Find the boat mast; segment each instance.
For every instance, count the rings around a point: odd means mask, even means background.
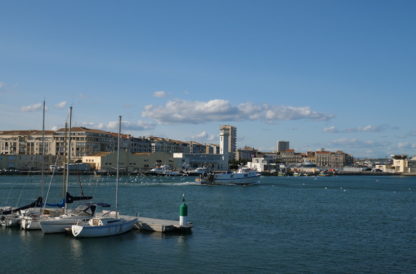
[[[66,167],[67,169],[66,162],[67,144],[67,136],[68,124],[66,120],[65,124],[63,142],[63,148],[60,149],[63,149],[63,164],[62,162],[63,168],[63,174],[62,178],[63,182],[62,197],[64,197],[64,199],[66,199],[66,195],[65,191],[66,187]]]
[[[44,195],[44,183],[45,185],[44,176],[44,171],[45,153],[45,99],[43,102],[43,112],[42,131],[42,143],[41,141],[42,147],[42,151],[41,172],[41,196],[43,199]]]
[[[65,203],[65,213],[67,213],[67,206],[66,199],[66,195],[68,191],[69,179],[69,175],[70,171],[69,167],[71,156],[71,137],[72,119],[72,106],[70,107],[69,120],[68,141],[67,161],[66,166],[67,168],[65,180]]]
[[[116,214],[116,218],[118,218],[118,193],[119,175],[119,170],[120,152],[120,144],[121,126],[121,120],[122,118],[120,114],[119,119],[119,126],[117,142],[117,151],[116,170],[116,193],[115,202]]]

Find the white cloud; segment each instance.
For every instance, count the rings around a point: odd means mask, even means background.
[[[331,141],[331,144],[337,145],[348,146],[361,147],[376,146],[380,146],[381,144],[377,142],[369,140],[365,141],[360,140],[356,138],[342,138],[335,140]]]
[[[175,100],[171,101],[162,106],[147,105],[142,113],[143,117],[151,118],[160,123],[188,123],[195,124],[213,121],[232,121],[255,120],[277,121],[278,120],[296,120],[300,119],[323,120],[330,120],[334,115],[316,112],[307,107],[279,106],[261,105],[257,105],[250,103],[245,103],[235,106],[231,105],[228,101],[220,99],[215,99],[204,102],[198,101]]]
[[[282,106],[269,106],[265,105],[266,113],[266,118],[269,120],[297,120],[301,119],[324,120],[328,120],[334,117],[333,115],[316,112],[311,110],[310,107],[304,107]]]
[[[416,148],[416,144],[407,142],[401,142],[397,144],[397,147],[400,149],[408,149],[406,150],[414,149]]]
[[[79,124],[83,127],[92,128],[99,128],[98,126],[100,125],[94,122],[82,122]]]
[[[125,130],[139,131],[146,130],[154,129],[156,124],[152,123],[148,123],[143,121],[132,122],[126,121],[122,121],[122,131]],[[81,122],[80,125],[84,127],[111,131],[118,131],[118,125],[119,127],[118,121],[111,121],[106,123],[86,122]]]
[[[38,104],[35,104],[27,106],[22,106],[21,109],[22,112],[32,112],[37,111],[42,109],[42,104],[40,103],[36,103]]]
[[[6,85],[6,83],[5,82],[1,82],[0,80],[0,89],[4,88]]]
[[[128,130],[139,131],[153,129],[155,128],[155,125],[153,123],[149,123],[142,121],[132,122],[126,121],[122,121],[122,130]],[[118,130],[119,125],[118,121],[109,121],[105,126],[106,129],[111,130]]]
[[[205,131],[203,131],[191,137],[191,139],[201,141],[208,141],[210,142],[215,140],[216,138],[216,136],[212,134],[209,134]]]
[[[61,109],[66,107],[67,103],[66,101],[63,101],[55,105],[55,107]]]
[[[153,94],[154,97],[163,98],[167,96],[167,93],[164,91],[155,91]]]
[[[334,126],[331,126],[323,129],[324,132],[331,133],[353,133],[362,132],[366,133],[377,132],[381,132],[395,127],[391,127],[387,125],[377,125],[379,126],[373,125],[365,125],[367,126],[356,127],[354,128],[338,129]]]
[[[353,131],[364,132],[380,132],[382,129],[382,127],[380,126],[367,125],[367,126],[358,127],[357,129],[352,129]]]
[[[323,130],[324,132],[333,133],[337,133],[339,132],[336,128],[335,126],[330,126],[332,127],[324,128]]]

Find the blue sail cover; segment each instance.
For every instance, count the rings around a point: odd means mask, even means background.
[[[63,208],[65,205],[65,200],[63,199],[58,203],[54,203],[56,204],[50,203],[46,203],[47,206],[54,207],[58,207]]]
[[[65,203],[73,203],[74,201],[83,200],[88,200],[92,199],[92,196],[73,196],[69,193],[67,191],[66,196],[66,198],[61,200],[59,203],[46,203],[47,206],[54,207],[59,207],[61,208],[65,206]]]

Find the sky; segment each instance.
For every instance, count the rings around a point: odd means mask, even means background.
[[[393,154],[416,155],[416,124],[414,120],[416,93],[416,1],[347,0],[263,0],[123,1],[10,1],[0,0],[0,130],[42,129],[42,100],[46,101],[46,129],[62,128],[68,117],[69,106],[73,106],[73,125],[116,132],[118,115],[123,116],[123,132],[138,136],[157,136],[203,143],[219,143],[219,126],[229,124],[237,127],[237,147],[251,146],[263,151],[274,151],[278,140],[290,141],[290,147],[300,152],[324,149],[332,151],[341,150],[356,157],[388,157]]]

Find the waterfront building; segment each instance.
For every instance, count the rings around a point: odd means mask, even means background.
[[[10,131],[0,131],[0,154],[5,155],[38,155],[42,154],[42,140],[43,132],[40,130],[12,130]],[[45,149],[45,154],[53,154],[52,151],[53,147],[51,144],[54,140],[54,131],[44,131]]]
[[[304,161],[311,163],[316,164],[316,155],[314,151],[307,151],[305,155],[304,156]]]
[[[147,171],[157,166],[168,165],[175,169],[179,169],[182,167],[177,165],[173,158],[173,154],[169,153],[161,152],[149,153],[151,152],[136,153],[132,153],[124,151],[120,151],[120,160],[119,162],[120,170],[128,172],[140,172]],[[92,169],[96,170],[101,171],[111,172],[116,170],[117,158],[117,152],[102,152],[91,156],[82,156],[82,162],[90,165]]]
[[[416,157],[411,158],[413,159],[408,160],[408,172],[411,173],[415,174],[416,172]]]
[[[286,151],[290,149],[289,145],[289,141],[278,141],[277,144],[277,152],[282,152]]]
[[[224,125],[220,127],[220,154],[226,155],[229,159],[235,159],[236,154],[237,142],[236,143],[237,137],[237,131],[236,127],[229,125]]]
[[[73,127],[71,130],[71,157],[74,161],[79,160],[84,156],[93,155],[102,152],[112,152],[116,151],[117,141],[117,133],[110,132],[82,127]],[[196,142],[185,142],[166,138],[154,137],[136,137],[126,134],[121,134],[121,150],[133,153],[163,152],[170,153],[182,152],[183,153],[207,153],[207,146]],[[42,131],[38,130],[16,130],[14,131],[0,131],[0,155],[38,155],[42,154]],[[64,156],[68,142],[68,131],[63,128],[55,131],[45,131],[44,141],[45,147],[45,155]],[[218,145],[209,145],[209,153],[218,154]]]
[[[206,144],[205,147],[205,154],[220,154],[220,149],[219,145],[215,144]]]
[[[189,143],[188,141],[189,147],[189,153],[201,154],[205,154],[206,152],[206,145],[201,144],[197,142],[191,141]]]
[[[116,150],[117,140],[117,134],[110,132],[82,127],[72,127],[70,139],[71,141],[71,157],[74,161],[82,159],[82,156],[91,155],[101,152],[111,152]],[[7,155],[38,155],[42,154],[42,131],[34,130],[27,130],[23,131],[0,131],[0,154]],[[68,137],[68,131],[63,128],[56,131],[45,131],[45,155],[64,156],[66,149]],[[141,138],[134,138],[130,135],[123,134],[121,137],[121,146],[122,150],[138,152],[142,147],[146,151],[151,150],[148,146],[143,144],[147,142]]]
[[[255,148],[246,146],[246,147],[237,150],[235,159],[238,161],[251,161],[252,159],[253,158],[257,156],[257,152],[258,152]]]
[[[187,143],[185,142],[180,141],[171,139],[158,137],[152,137],[154,136],[148,138],[151,142],[151,152],[155,153],[156,152],[176,153],[177,152],[189,152],[189,147]]]
[[[173,157],[175,161],[175,165],[184,169],[192,169],[198,167],[206,167],[211,170],[228,170],[228,160],[225,155],[221,154],[208,154],[202,153],[204,154],[188,153],[173,153]]]
[[[341,151],[332,152],[323,150],[315,152],[315,161],[316,165],[320,168],[342,168],[345,166],[349,166],[353,164],[353,158],[352,156]]]
[[[152,152],[152,147],[151,142],[148,138],[144,137],[132,137],[130,136],[129,140],[128,151],[132,153],[140,153],[145,152],[143,153]]]
[[[43,166],[44,170],[49,169],[49,166],[54,165],[56,161],[56,156],[48,155],[43,156],[41,155],[28,155],[20,154],[18,155],[0,155],[0,170],[6,169],[7,170],[11,170],[9,169],[16,170],[26,171],[41,170]]]
[[[392,166],[391,164],[376,164],[375,166],[375,170],[380,170],[381,172],[388,173],[394,173],[395,171]]]
[[[191,141],[187,142],[165,138],[157,137],[149,137],[150,144],[151,148],[151,152],[181,153],[201,153],[218,154],[218,145],[209,145],[209,147],[207,150],[207,145],[201,144],[197,142]]]
[[[276,160],[281,163],[285,163],[287,165],[293,165],[304,162],[304,155],[301,153],[296,153],[294,149],[286,149],[288,150],[281,151],[277,153],[277,158]]]
[[[392,168],[393,168],[395,173],[404,173],[408,172],[408,157],[405,155],[394,155],[392,158],[393,162],[392,164]]]
[[[259,158],[255,157],[249,162],[247,162],[247,167],[248,167],[255,170],[259,172],[277,172],[278,168],[278,167],[275,161],[269,161],[268,159],[261,157]]]

